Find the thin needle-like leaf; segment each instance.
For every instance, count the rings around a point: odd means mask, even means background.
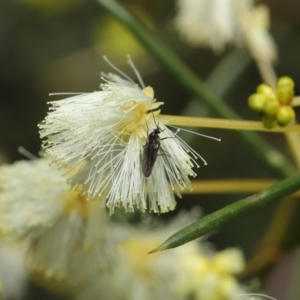
[[[210,232],[219,228],[229,222],[256,211],[276,200],[295,192],[300,189],[300,173],[298,173],[258,193],[244,199],[238,201],[204,217],[197,221],[187,226],[175,233],[162,244],[148,253],[153,253],[177,247],[202,236]]]

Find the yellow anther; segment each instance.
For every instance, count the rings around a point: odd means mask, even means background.
[[[144,93],[144,94],[153,99],[154,95],[154,91],[152,87],[149,86],[145,88],[141,91]]]

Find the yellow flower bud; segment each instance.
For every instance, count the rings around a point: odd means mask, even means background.
[[[269,100],[265,101],[263,111],[265,114],[270,116],[272,115],[276,115],[277,112],[280,106],[279,102],[275,99],[276,100],[271,99],[267,99]]]
[[[257,90],[257,93],[264,95],[268,98],[271,99],[276,99],[276,94],[274,90],[268,85],[264,83],[263,83],[258,86],[256,92]]]
[[[265,115],[263,118],[263,123],[264,127],[270,129],[276,126],[277,124],[277,120],[275,116],[271,116]]]
[[[288,85],[281,85],[277,87],[276,95],[277,93],[277,98],[280,103],[285,105],[290,103],[292,101],[294,93],[292,86]]]
[[[250,95],[248,99],[248,104],[251,109],[257,112],[262,112],[263,110],[266,99],[266,97],[265,96],[261,94],[256,93],[251,95]]]
[[[286,85],[290,86],[293,90],[294,88],[294,86],[295,84],[292,78],[287,76],[282,76],[284,77],[280,77],[277,82],[277,89],[280,86]]]
[[[287,125],[295,119],[295,112],[293,108],[289,106],[281,106],[278,111],[276,115],[276,119],[277,119],[279,125],[281,126],[285,126]]]

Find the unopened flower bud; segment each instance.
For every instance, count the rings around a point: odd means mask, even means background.
[[[263,111],[266,115],[273,116],[271,115],[276,115],[277,112],[280,106],[279,102],[275,99],[276,100],[271,99],[267,99],[269,100],[265,101]]]
[[[262,112],[264,107],[265,101],[266,103],[266,98],[265,96],[261,94],[256,93],[251,95],[250,95],[248,99],[248,104],[251,109],[257,112]]]
[[[295,119],[295,112],[293,108],[289,106],[281,106],[278,111],[276,115],[277,120],[280,126],[285,126],[287,125]]]
[[[293,87],[289,85],[281,85],[277,87],[276,95],[277,93],[277,98],[280,103],[285,105],[290,103],[292,100],[294,93]]]
[[[257,93],[264,95],[268,98],[271,99],[276,99],[276,95],[274,90],[268,85],[264,83],[263,83],[258,86],[256,92],[257,90]]]
[[[277,124],[277,120],[275,116],[271,116],[265,115],[263,118],[263,123],[264,127],[268,128],[269,129],[274,128]]]
[[[277,88],[281,86],[282,86],[286,85],[291,87],[293,89],[295,84],[294,83],[293,79],[292,78],[287,76],[282,76],[284,77],[280,77],[277,82]]]

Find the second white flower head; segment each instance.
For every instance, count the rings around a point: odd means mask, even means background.
[[[39,125],[41,137],[45,139],[43,145],[47,154],[53,162],[66,171],[69,182],[74,189],[78,189],[90,199],[96,198],[103,194],[107,194],[107,205],[112,213],[115,207],[121,205],[128,211],[133,211],[135,206],[142,211],[149,210],[155,212],[166,212],[174,209],[175,205],[174,192],[179,196],[182,189],[191,185],[188,176],[195,176],[192,167],[196,164],[195,159],[198,155],[159,120],[160,106],[164,103],[155,101],[153,89],[149,87],[145,87],[139,74],[129,58],[129,62],[140,82],[141,88],[120,71],[126,79],[110,74],[105,76],[106,83],[101,85],[102,91],[77,95],[60,101],[50,102],[52,111],[47,116],[43,124]],[[165,140],[161,141],[157,159],[153,167],[152,173],[147,179],[143,174],[142,169],[144,150],[149,134],[159,126],[161,132],[158,137]]]

